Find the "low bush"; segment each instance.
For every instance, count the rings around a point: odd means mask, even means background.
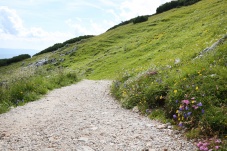
[[[133,20],[133,24],[135,24],[147,21],[148,20],[148,16],[139,16],[134,19]]]
[[[175,8],[185,6],[191,5],[196,3],[200,1],[201,0],[176,0],[178,1],[174,1],[168,2],[164,4],[163,4],[156,9],[156,14],[158,14],[169,10]]]

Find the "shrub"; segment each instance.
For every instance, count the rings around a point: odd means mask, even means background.
[[[169,10],[175,8],[185,6],[191,5],[196,3],[200,1],[201,0],[176,0],[178,1],[174,1],[168,2],[164,4],[163,4],[156,9],[156,14],[158,14]]]
[[[133,20],[133,24],[144,22],[148,20],[148,16],[139,16],[134,19]]]

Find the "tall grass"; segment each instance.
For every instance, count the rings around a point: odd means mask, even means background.
[[[67,72],[62,69],[58,69],[54,71],[48,71],[44,69],[38,69],[32,76],[26,77],[27,76],[9,82],[1,85],[0,88],[0,113],[4,113],[4,112],[8,111],[11,106],[15,106],[22,105],[28,102],[36,100],[41,96],[45,94],[50,90],[71,84],[77,82],[78,80],[77,76],[75,72]]]

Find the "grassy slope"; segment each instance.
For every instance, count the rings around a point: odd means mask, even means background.
[[[206,0],[192,6],[176,9],[151,17],[148,22],[135,25],[132,24],[120,27],[115,30],[110,31],[91,39],[86,43],[79,45],[79,51],[76,53],[74,58],[68,59],[68,61],[63,64],[66,66],[70,66],[74,69],[78,69],[85,70],[91,68],[95,71],[90,74],[89,78],[98,79],[107,78],[114,79],[118,73],[122,71],[122,69],[130,69],[140,67],[148,67],[151,65],[173,65],[175,59],[180,58],[183,64],[189,61],[205,48],[211,45],[225,34],[226,34],[226,3],[223,1]]]
[[[25,61],[27,65],[28,62],[36,60],[50,56],[49,58],[64,58],[67,60],[61,65],[77,71],[91,79],[115,79],[118,74],[127,69],[147,68],[154,65],[158,66],[161,65],[173,65],[175,59],[181,59],[181,63],[187,63],[201,51],[212,44],[223,36],[227,32],[226,25],[227,24],[226,17],[227,19],[226,9],[227,5],[224,0],[204,0],[191,6],[174,9],[164,13],[150,17],[149,21],[135,25],[131,24],[117,28],[117,29],[109,31],[103,34],[90,39],[82,43],[70,46],[62,51],[65,52],[76,46],[79,49],[71,56],[58,57],[60,56],[52,53],[44,54]],[[6,67],[0,68],[1,79],[4,79],[4,75],[8,76],[8,72],[13,77],[18,74],[17,68],[22,64],[20,63]]]

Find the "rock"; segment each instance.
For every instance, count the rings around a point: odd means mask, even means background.
[[[172,126],[169,126],[166,128],[171,129],[172,129]]]
[[[160,129],[166,129],[167,127],[167,125],[165,124],[161,124],[163,125],[158,125],[157,128]]]
[[[76,151],[95,151],[93,149],[88,146],[81,146],[77,148]]]
[[[135,106],[132,110],[133,112],[138,113],[139,113],[139,110],[137,106]]]
[[[77,140],[83,142],[88,142],[88,138],[85,137],[81,137]]]
[[[150,143],[149,141],[146,145],[147,147],[151,147],[152,145],[151,141]]]
[[[37,67],[42,66],[48,63],[48,59],[43,59],[38,61],[35,63],[36,68]]]

